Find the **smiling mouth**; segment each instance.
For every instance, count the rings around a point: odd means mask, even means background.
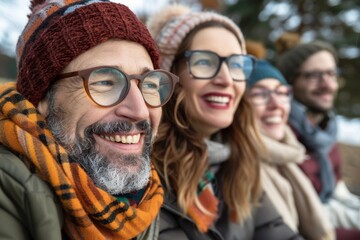
[[[225,105],[229,103],[230,101],[230,97],[224,96],[208,96],[204,99],[207,101],[213,104],[221,105]]]
[[[140,133],[133,135],[117,135],[119,134],[113,135],[100,135],[100,137],[109,141],[118,143],[127,144],[135,144],[139,143],[140,139]]]
[[[280,123],[282,122],[282,118],[279,116],[275,116],[271,117],[268,117],[264,119],[264,122],[271,124],[275,124]]]

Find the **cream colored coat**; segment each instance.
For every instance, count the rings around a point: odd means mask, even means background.
[[[328,240],[335,239],[335,234],[334,230],[326,216],[319,198],[314,189],[311,183],[301,170],[297,165],[305,160],[305,149],[297,140],[290,128],[286,128],[284,141],[278,142],[263,135],[263,139],[269,150],[269,159],[263,160],[261,166],[261,173],[262,183],[265,190],[269,197],[284,220],[294,231],[299,231],[301,235],[310,240]]]

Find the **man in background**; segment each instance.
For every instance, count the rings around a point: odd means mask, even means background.
[[[319,195],[320,198],[326,208],[331,221],[337,227],[349,229],[360,229],[360,202],[357,196],[350,193],[341,178],[340,170],[341,164],[341,160],[336,141],[337,135],[336,116],[333,109],[336,96],[339,88],[338,79],[337,54],[335,50],[329,43],[321,41],[315,41],[304,44],[292,44],[286,41],[289,39],[285,35],[276,42],[281,49],[286,49],[280,56],[278,62],[278,67],[292,86],[293,94],[289,123],[296,134],[299,140],[306,148],[308,155],[308,159],[303,162],[300,167],[310,179]]]

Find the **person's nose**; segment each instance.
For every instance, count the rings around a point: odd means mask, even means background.
[[[229,69],[226,63],[224,62],[223,62],[220,67],[219,71],[215,77],[214,77],[213,81],[214,83],[219,85],[228,86],[232,84],[233,82],[233,80]]]
[[[321,78],[320,81],[320,85],[324,86],[328,88],[336,88],[338,87],[338,83],[337,78],[336,76],[331,76],[330,74],[326,73],[322,73],[320,77]]]
[[[149,108],[144,99],[140,89],[138,85],[139,80],[133,79],[130,82],[130,88],[128,93],[124,100],[119,103],[116,107],[116,114],[122,117],[123,117],[137,121],[144,120],[149,118]]]
[[[278,98],[276,94],[274,92],[270,92],[268,97],[267,106],[272,109],[281,107],[281,103]]]

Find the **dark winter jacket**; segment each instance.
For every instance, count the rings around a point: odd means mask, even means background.
[[[265,193],[261,197],[260,205],[253,208],[252,218],[247,219],[242,225],[230,221],[229,210],[222,200],[220,203],[219,210],[220,216],[216,222],[216,226],[212,228],[205,234],[200,233],[192,219],[182,213],[177,204],[175,196],[166,190],[165,202],[161,210],[160,219],[160,228],[159,239],[164,240],[184,240],[188,239],[195,240],[262,240],[299,240],[304,238],[295,233],[285,224]],[[218,199],[222,199],[218,190],[216,193]]]

